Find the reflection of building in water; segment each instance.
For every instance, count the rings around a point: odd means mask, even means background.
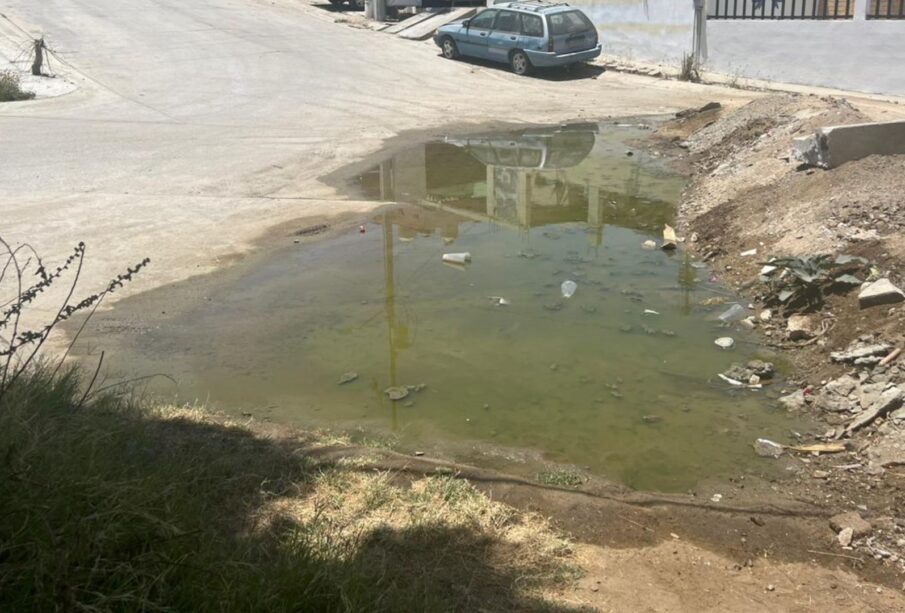
[[[410,209],[400,210],[406,219],[399,219],[400,239],[412,239],[418,234],[439,232],[449,243],[456,238],[462,218],[480,221],[491,221],[520,228],[584,221],[589,227],[591,244],[600,245],[604,225],[610,224],[640,230],[658,231],[665,223],[674,223],[674,208],[665,201],[643,194],[640,162],[591,155],[597,141],[597,126],[580,125],[507,134],[480,136],[429,143],[400,152],[361,177],[362,187],[369,198],[415,204],[442,214],[430,215]]]

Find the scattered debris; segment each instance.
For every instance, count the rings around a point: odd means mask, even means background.
[[[740,304],[736,303],[732,305],[717,318],[722,322],[727,323],[740,320],[745,318],[747,314],[747,310]]]
[[[358,379],[359,376],[357,372],[350,371],[342,374],[339,378],[338,385],[344,385],[350,383]]]
[[[881,278],[868,285],[861,290],[858,297],[859,305],[862,309],[871,307],[898,303],[905,300],[905,293],[891,282],[888,278]]]
[[[784,452],[784,446],[767,439],[759,438],[754,442],[754,449],[757,455],[763,457],[779,458]]]
[[[871,407],[858,414],[854,419],[837,438],[845,434],[849,434],[871,423],[878,418],[884,416],[894,410],[902,406],[903,402],[903,392],[897,387],[892,387],[884,392]]]
[[[645,309],[643,312],[644,315],[648,315],[659,316],[660,314],[659,312],[651,309]]]
[[[653,240],[648,240],[643,242],[641,246],[645,249],[649,250],[653,250],[657,248],[657,243]]]
[[[565,280],[561,285],[561,292],[563,297],[568,299],[572,297],[575,293],[577,289],[577,283],[571,280]]]
[[[293,236],[311,236],[319,234],[324,232],[329,229],[329,226],[325,224],[318,224],[303,228],[293,232]]]
[[[384,390],[384,394],[391,400],[395,402],[401,400],[405,398],[410,394],[409,389],[405,386],[397,386],[395,387],[390,387]]]
[[[728,349],[732,348],[735,344],[734,339],[730,337],[720,337],[713,342],[719,347],[723,349]]]
[[[861,337],[849,345],[845,351],[831,353],[830,357],[833,362],[844,363],[852,363],[867,364],[874,360],[874,363],[878,363],[893,350],[892,345],[885,343],[876,343],[872,342],[872,337]]]
[[[839,543],[842,547],[848,547],[851,545],[853,538],[853,529],[850,527],[846,527],[840,531],[837,535],[837,539]]]
[[[757,255],[757,251],[758,252],[756,248],[748,250],[747,250],[740,253],[741,258],[742,257],[748,257],[752,256]]]
[[[805,395],[803,390],[798,390],[787,395],[783,396],[778,399],[778,402],[788,410],[800,410],[806,407]]]
[[[847,447],[841,443],[815,443],[813,444],[787,447],[795,452],[815,454],[817,455],[824,454],[830,454],[839,453],[847,451]]]
[[[853,538],[863,538],[870,535],[873,529],[872,525],[861,517],[861,516],[856,510],[836,515],[830,518],[829,523],[834,532],[840,533],[844,530],[851,530]]]
[[[658,423],[663,421],[663,417],[656,415],[646,415],[642,416],[643,423],[651,424]]]
[[[814,337],[816,333],[812,317],[807,315],[791,315],[787,322],[787,328],[788,338],[793,341],[798,340],[806,340]]]
[[[759,317],[760,321],[766,323],[772,321],[773,314],[770,309],[765,309],[760,312]]]
[[[497,306],[510,306],[512,302],[503,297],[496,296],[492,296],[488,298]]]
[[[458,264],[465,264],[471,261],[471,254],[467,252],[461,253],[448,253],[442,255],[442,261],[447,263]]]
[[[675,230],[669,225],[665,225],[663,231],[663,244],[661,245],[661,249],[666,250],[673,250],[677,248],[677,243],[678,241]]]

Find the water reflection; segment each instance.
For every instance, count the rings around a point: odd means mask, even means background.
[[[599,130],[597,125],[580,124],[561,127],[463,138],[448,138],[443,142],[431,142],[399,152],[360,177],[360,185],[365,197],[377,200],[408,203],[453,214],[436,220],[438,232],[448,244],[456,240],[462,220],[489,222],[519,229],[578,222],[587,224],[588,243],[596,248],[602,244],[604,227],[609,224],[641,231],[655,231],[675,221],[675,207],[659,196],[675,196],[675,180],[664,194],[662,173],[645,167],[643,159],[602,166],[589,159],[597,144]],[[427,228],[413,226],[408,217],[400,226],[400,238],[407,239]]]

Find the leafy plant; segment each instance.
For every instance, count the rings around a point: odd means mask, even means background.
[[[20,80],[17,73],[10,71],[2,71],[0,74],[0,102],[28,100],[34,98],[35,94],[32,92],[25,91],[20,88]]]
[[[679,76],[679,80],[695,83],[701,82],[701,77],[699,67],[693,55],[683,55],[683,59]]]
[[[871,273],[869,262],[861,257],[846,255],[815,255],[804,257],[792,257],[774,258],[764,263],[760,278],[767,286],[767,295],[764,300],[769,304],[781,306],[786,312],[818,309],[824,302],[827,293],[847,291],[862,284]]]

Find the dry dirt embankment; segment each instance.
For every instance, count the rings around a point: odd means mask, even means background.
[[[812,413],[822,425],[819,432],[802,433],[802,443],[844,444],[846,451],[801,459],[792,488],[795,496],[835,512],[852,511],[867,520],[868,526],[836,526],[835,554],[872,558],[905,574],[905,371],[905,360],[898,359],[898,350],[905,347],[905,303],[895,301],[861,309],[857,281],[888,280],[901,287],[905,248],[905,156],[872,156],[828,170],[802,166],[791,155],[793,137],[811,135],[820,127],[867,122],[872,117],[842,99],[778,94],[756,100],[733,112],[718,109],[679,117],[657,133],[663,142],[683,150],[682,163],[692,176],[681,203],[682,229],[692,252],[711,263],[717,276],[751,299],[748,321],[738,324],[761,329],[768,343],[786,351],[795,367],[794,379],[786,381],[780,403],[790,410]],[[852,283],[797,284],[793,287],[822,287],[823,298],[804,303],[782,302],[774,288],[795,279],[792,269],[779,281],[772,281],[784,268],[766,278],[760,275],[771,258],[796,257],[813,264],[818,256],[862,256],[869,264],[849,264],[856,278]]]

